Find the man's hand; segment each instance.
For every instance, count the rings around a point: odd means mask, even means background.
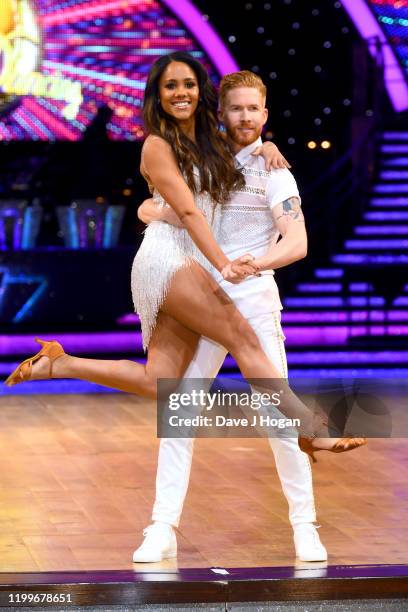
[[[259,269],[252,254],[246,254],[229,263],[222,269],[221,273],[224,279],[236,285],[249,276],[255,275],[259,275]]]
[[[261,155],[264,157],[266,170],[277,169],[291,168],[291,166],[281,153],[274,143],[268,141],[263,143],[263,145],[257,148],[251,155],[257,156]]]
[[[185,228],[184,224],[182,222],[178,216],[175,212],[170,206],[167,205],[163,207],[162,212],[161,220],[169,224],[179,228]]]
[[[159,208],[154,202],[152,198],[148,198],[138,207],[138,218],[148,226],[153,221],[162,221],[179,228],[186,228],[173,209],[169,205]],[[200,212],[205,216],[205,212],[201,211]]]

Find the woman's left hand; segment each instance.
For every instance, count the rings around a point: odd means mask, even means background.
[[[266,141],[251,154],[257,156],[262,155],[265,161],[265,167],[267,171],[274,169],[278,169],[291,168],[290,164],[280,152],[276,145],[270,141]]]

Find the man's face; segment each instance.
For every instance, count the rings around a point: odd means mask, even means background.
[[[229,91],[225,97],[224,104],[219,113],[219,117],[225,127],[228,137],[236,145],[242,148],[251,144],[258,139],[267,120],[268,112],[265,106],[265,100],[261,93],[258,89],[250,87],[238,87]]]

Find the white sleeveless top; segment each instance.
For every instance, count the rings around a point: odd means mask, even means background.
[[[131,274],[131,284],[132,294],[135,310],[139,315],[141,323],[143,346],[146,351],[156,322],[157,315],[164,300],[174,274],[182,267],[188,265],[193,261],[197,261],[207,270],[213,273],[213,267],[194,243],[187,230],[173,226],[165,222],[159,221],[154,221],[146,228],[142,243],[134,259]],[[221,209],[220,205],[215,205],[208,193],[194,195],[196,206],[205,213],[206,218],[217,240],[219,232]],[[153,195],[154,202],[160,209],[168,205],[155,189]],[[200,179],[198,169],[194,168],[195,179],[198,185]]]

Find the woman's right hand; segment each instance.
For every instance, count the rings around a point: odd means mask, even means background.
[[[246,254],[226,264],[221,271],[222,277],[230,283],[237,284],[249,276],[259,275],[259,267],[255,263],[254,257],[250,254]]]

